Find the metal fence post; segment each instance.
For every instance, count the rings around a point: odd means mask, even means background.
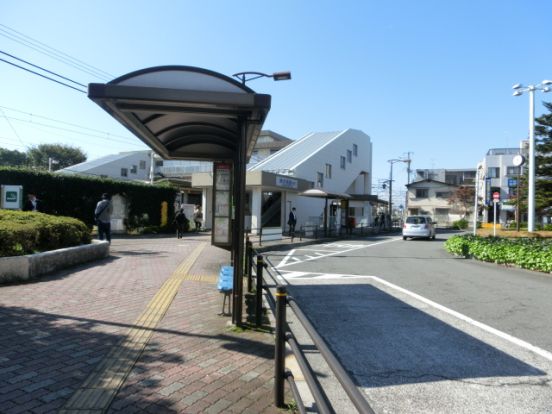
[[[247,283],[247,291],[248,293],[252,292],[252,273],[253,261],[252,242],[249,240],[249,236],[247,236],[246,243],[246,261]]]
[[[278,286],[276,293],[276,328],[275,351],[275,405],[279,408],[284,408],[284,392],[285,370],[285,337],[286,315],[287,292],[285,286]]]
[[[262,325],[262,291],[263,275],[264,261],[262,255],[257,255],[256,284],[256,302],[255,300],[256,308],[255,312],[256,322],[256,326],[258,327]]]

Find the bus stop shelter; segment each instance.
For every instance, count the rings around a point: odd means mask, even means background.
[[[271,99],[270,95],[256,93],[244,84],[222,74],[201,68],[186,66],[162,66],[135,71],[115,79],[105,84],[91,83],[88,88],[88,97],[100,106],[164,159],[196,160],[221,162],[232,165],[231,184],[231,203],[228,210],[230,226],[227,242],[220,245],[231,250],[234,268],[233,301],[232,322],[241,325],[242,317],[244,236],[245,168],[263,124],[270,109]]]

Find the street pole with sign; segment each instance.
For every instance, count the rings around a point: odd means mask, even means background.
[[[520,223],[521,219],[520,210],[520,184],[521,166],[525,163],[525,159],[526,158],[519,154],[513,157],[513,162],[514,166],[518,168],[517,174],[516,193],[516,231],[520,232]]]
[[[499,201],[500,197],[500,193],[498,192],[494,192],[493,195],[493,236],[496,237],[496,224],[497,218],[496,220],[497,210],[497,205]]]

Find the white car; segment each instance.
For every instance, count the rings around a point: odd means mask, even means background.
[[[435,230],[434,223],[430,217],[426,216],[408,216],[403,226],[402,232],[403,240],[405,240],[409,237],[421,237],[429,239],[435,239]]]

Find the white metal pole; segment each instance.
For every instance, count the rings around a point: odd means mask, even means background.
[[[391,159],[390,164],[390,170],[389,189],[389,207],[388,211],[390,220],[391,220],[392,212],[392,192],[393,172],[393,162]]]
[[[497,200],[493,200],[494,209],[493,218],[493,236],[496,237],[496,220],[497,204]]]
[[[535,229],[535,149],[534,126],[534,94],[535,88],[532,84],[529,88],[530,105],[529,116],[529,174],[528,197],[528,231],[532,233]]]
[[[150,184],[153,184],[154,180],[154,153],[155,152],[151,151],[150,158],[150,179]]]
[[[52,170],[52,159],[50,156],[48,159],[48,171],[51,172]]]
[[[476,236],[477,232],[477,223],[478,203],[478,196],[479,176],[479,168],[477,168],[476,171],[475,193],[475,199],[473,217],[473,235]]]

